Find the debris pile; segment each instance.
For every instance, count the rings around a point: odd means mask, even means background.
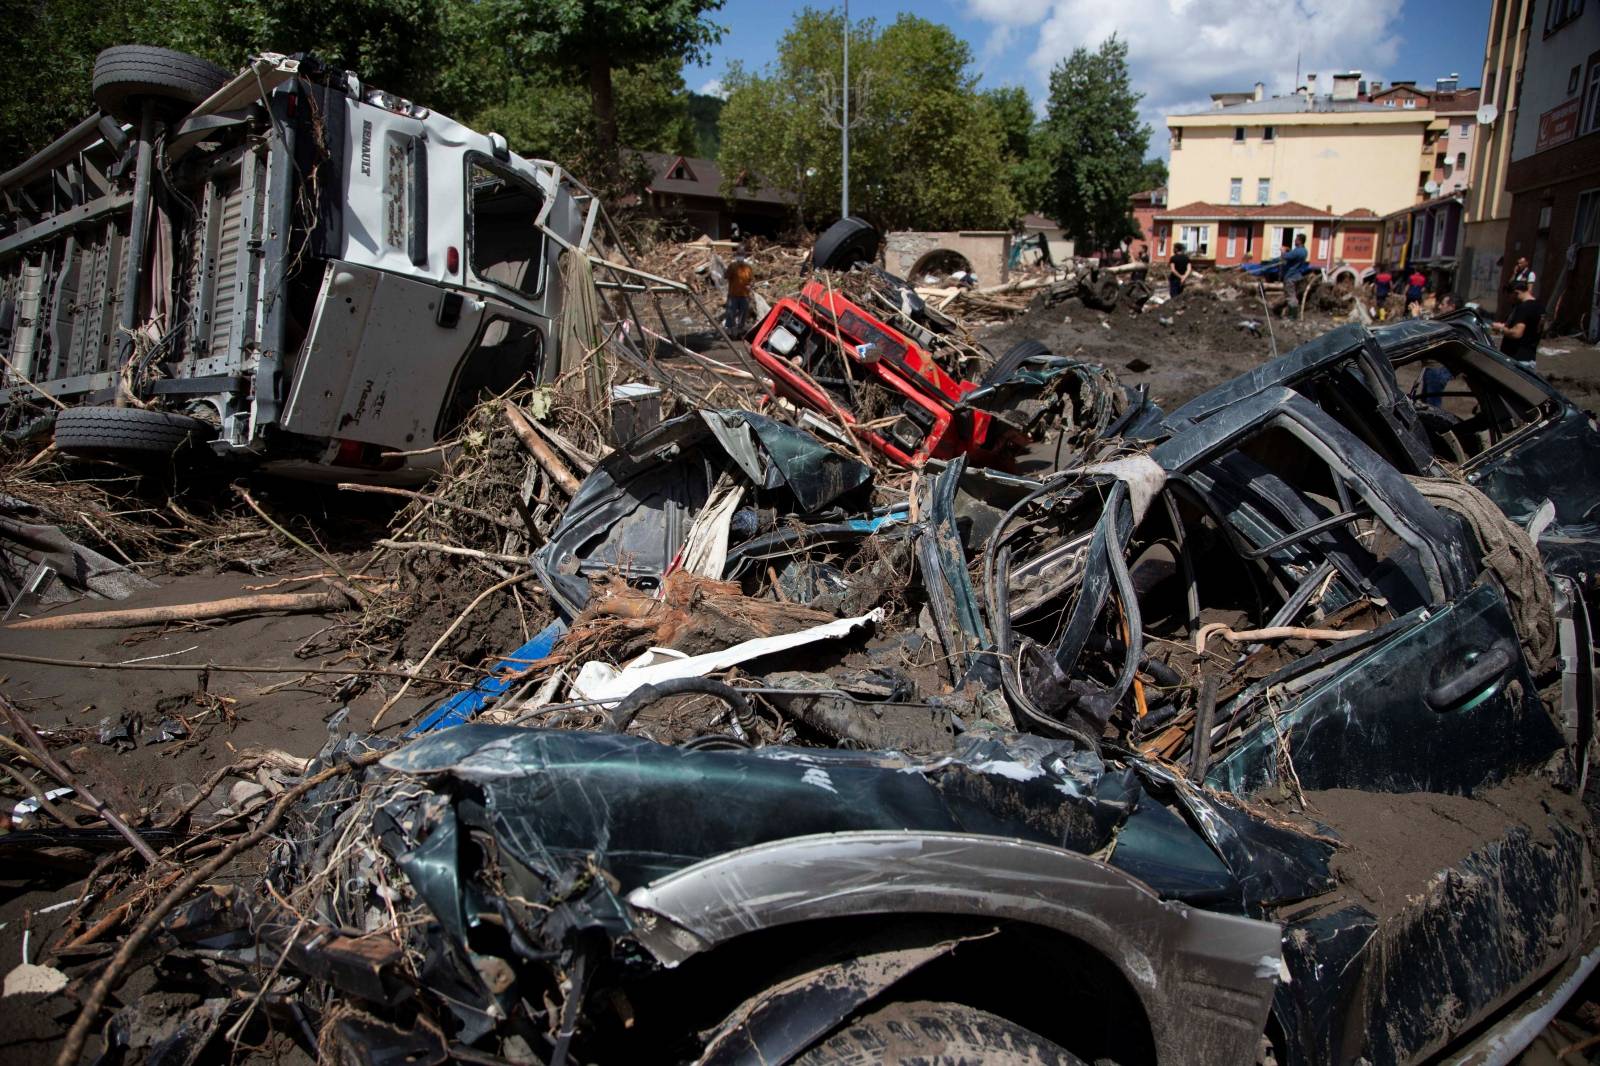
[[[1047,334],[1077,309],[1143,332],[1152,355],[1186,332],[1258,337],[1248,293],[1216,288],[1166,302],[1143,281],[1079,263],[994,290],[918,286],[859,260],[802,267],[790,250],[757,247],[771,295],[747,338],[727,338],[706,312],[724,247],[703,241],[623,263],[621,249],[580,259],[595,276],[573,330],[595,341],[548,380],[487,383],[427,449],[438,474],[422,488],[350,481],[339,492],[402,500],[371,552],[332,552],[239,487],[251,529],[205,526],[197,552],[248,534],[316,563],[322,608],[340,617],[297,647],[338,707],[315,758],[245,751],[178,799],[124,803],[58,757],[69,746],[189,743],[183,719],[106,719],[102,736],[37,729],[4,698],[9,774],[27,792],[0,847],[84,878],[68,913],[7,979],[7,990],[72,1004],[60,1061],[75,1062],[93,1037],[110,1059],[175,1062],[292,1045],[326,1060],[436,1062],[833,1061],[889,1010],[994,1025],[1086,1060],[1248,1062],[1267,1042],[1278,1061],[1414,1061],[1455,1043],[1537,978],[1581,958],[1596,927],[1590,824],[1576,799],[1594,732],[1591,600],[1600,547],[1590,525],[1600,488],[1555,475],[1552,455],[1600,454],[1600,433],[1561,395],[1493,351],[1475,321],[1340,326],[1170,410]],[[116,562],[80,552],[70,533],[159,552],[164,539],[21,480],[4,519],[17,544],[60,535],[87,587]],[[1340,850],[1394,794],[1451,794],[1414,817],[1479,828],[1418,858],[1398,884]],[[1068,1013],[1019,960],[1056,957],[1080,1005]],[[1010,317],[1013,344],[979,336],[968,317]],[[1410,385],[1437,366],[1459,389],[1426,396]],[[149,982],[119,994],[130,973],[154,961]]]

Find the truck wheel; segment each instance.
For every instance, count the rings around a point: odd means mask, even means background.
[[[826,229],[818,238],[813,247],[812,263],[815,268],[827,270],[848,270],[857,263],[871,262],[876,258],[880,235],[874,226],[854,216],[841,219]]]
[[[1050,348],[1036,339],[1021,340],[1001,355],[979,381],[981,386],[988,386],[1004,380],[1012,374],[1028,360],[1038,356],[1049,356],[1053,354]]]
[[[59,412],[55,421],[54,442],[59,451],[78,454],[135,453],[147,455],[171,455],[195,436],[214,436],[214,427],[201,420],[168,412],[133,408],[101,407],[78,407]]]
[[[138,117],[140,103],[147,98],[179,104],[184,113],[208,97],[230,79],[230,73],[207,60],[175,50],[151,46],[126,45],[112,47],[100,52],[95,63],[93,79],[93,99],[102,111],[118,119],[132,120]]]
[[[898,1002],[852,1022],[796,1059],[797,1066],[905,1066],[929,1064],[1025,1062],[1037,1066],[1085,1066],[1083,1061],[1057,1045],[1001,1017],[959,1004],[932,1002]]]

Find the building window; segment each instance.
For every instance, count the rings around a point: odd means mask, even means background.
[[[1259,205],[1266,205],[1270,203],[1271,189],[1271,184],[1270,179],[1264,178],[1258,179],[1256,203]]]
[[[1234,132],[1234,143],[1243,143],[1245,140],[1245,127],[1235,127]]]
[[[1456,158],[1456,167],[1458,170],[1466,168],[1467,164],[1467,156],[1465,152],[1458,152]]]
[[[1157,228],[1157,252],[1158,256],[1165,257],[1167,254],[1167,247],[1169,228],[1163,224]]]
[[[1466,138],[1470,136],[1471,130],[1471,123],[1468,121],[1463,121],[1458,124],[1458,136],[1461,138]]]
[[[1416,101],[1415,98],[1406,98],[1403,102],[1403,107],[1407,109],[1414,109],[1416,105]]]
[[[1392,98],[1384,100],[1384,106],[1386,107],[1393,108],[1395,105],[1395,100]]]
[[[1171,149],[1175,151],[1182,148],[1183,132],[1182,128],[1175,128],[1171,130],[1170,145]]]
[[[1243,228],[1239,223],[1228,223],[1228,234],[1226,254],[1230,259],[1235,257],[1237,253],[1238,239]]]
[[[1275,126],[1266,126],[1263,130],[1263,142],[1273,142],[1275,139]]]
[[[1593,189],[1581,193],[1577,202],[1572,243],[1576,245],[1589,245],[1600,243],[1600,189]]]
[[[1242,201],[1242,189],[1243,179],[1238,177],[1230,178],[1229,195],[1229,205],[1239,205]]]
[[[1330,232],[1328,226],[1317,226],[1317,258],[1321,261],[1327,261],[1329,253]]]
[[[1205,225],[1181,227],[1179,240],[1186,246],[1186,250],[1192,255],[1206,258],[1209,254],[1209,226]]]
[[[1600,58],[1591,59],[1582,107],[1582,120],[1579,133],[1585,135],[1600,129]]]
[[[1544,31],[1546,36],[1551,35],[1581,15],[1584,8],[1584,0],[1550,0],[1546,18]]]

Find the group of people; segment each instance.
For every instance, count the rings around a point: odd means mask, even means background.
[[[1404,305],[1408,317],[1420,317],[1426,312],[1428,277],[1419,269],[1413,268],[1411,273],[1403,279],[1397,279],[1395,274],[1386,265],[1379,263],[1374,278],[1374,304],[1371,310],[1376,321],[1385,321],[1389,316],[1388,302],[1391,295],[1398,287],[1397,280],[1404,280]]]
[[[1298,317],[1301,297],[1300,289],[1311,270],[1305,234],[1297,234],[1292,245],[1285,244],[1277,261],[1278,273],[1288,300],[1286,312],[1290,317]],[[1169,296],[1175,298],[1181,293],[1193,274],[1193,266],[1185,244],[1180,242],[1174,246],[1174,253],[1169,262]]]
[[[1503,320],[1491,322],[1491,330],[1501,336],[1501,351],[1530,369],[1535,365],[1538,345],[1541,339],[1544,310],[1535,293],[1536,275],[1526,257],[1518,257],[1506,287],[1512,299],[1511,310]],[[1460,300],[1453,292],[1429,293],[1427,276],[1415,267],[1405,279],[1405,306],[1408,317],[1441,317],[1462,309]],[[1396,285],[1395,275],[1380,263],[1374,278],[1374,316],[1380,321],[1387,318],[1387,302]]]

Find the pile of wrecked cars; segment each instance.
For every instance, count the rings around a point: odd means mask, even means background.
[[[1289,1063],[1507,1062],[1572,995],[1598,962],[1591,825],[1581,800],[1594,726],[1593,640],[1600,443],[1593,419],[1491,347],[1474,318],[1339,328],[1168,413],[1036,345],[994,367],[1070,426],[1071,449],[1040,477],[988,466],[970,387],[929,373],[937,332],[890,278],[870,281],[884,306],[834,298],[860,269],[776,305],[752,342],[792,417],[735,409],[691,411],[618,446],[586,479],[532,566],[561,617],[508,661],[510,674],[443,706],[400,741],[350,734],[330,743],[324,762],[382,751],[376,764],[318,788],[282,835],[263,894],[210,900],[171,958],[248,985],[260,959],[295,976],[255,991],[343,1054],[383,1061],[810,1063],[848,1062]],[[869,383],[893,394],[871,449],[848,448],[835,420]],[[534,697],[497,705],[513,682]]]

